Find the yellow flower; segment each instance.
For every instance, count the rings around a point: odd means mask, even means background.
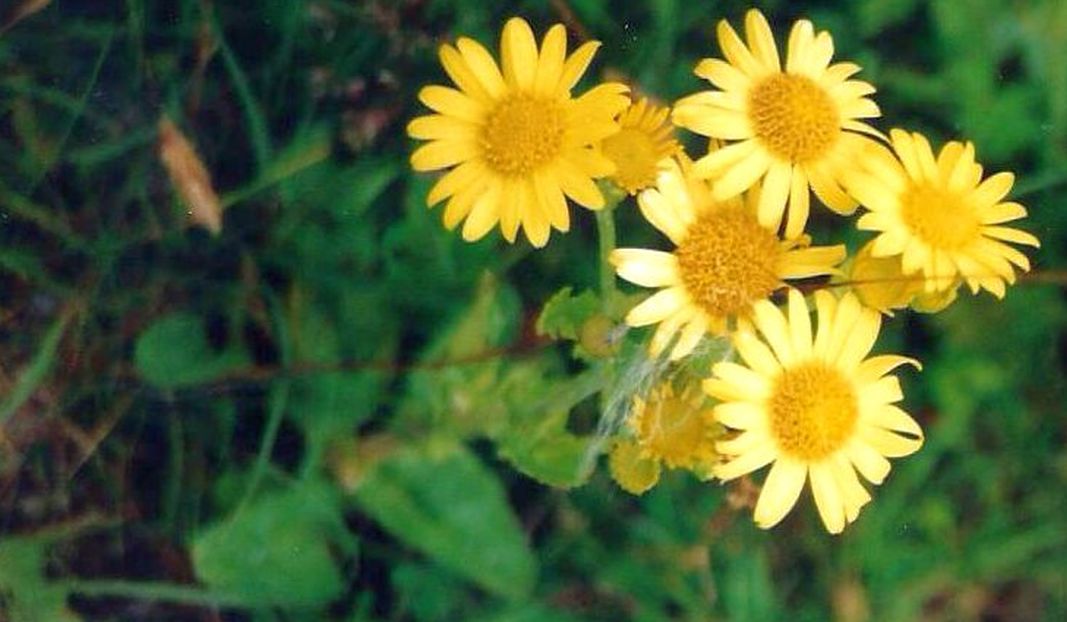
[[[943,291],[926,292],[921,275],[907,275],[903,272],[900,254],[889,257],[873,257],[872,252],[874,242],[870,241],[856,255],[852,261],[846,282],[863,304],[884,314],[892,316],[895,309],[909,307],[916,311],[924,313],[936,313],[948,307],[956,298],[957,286]]]
[[[615,443],[609,456],[609,470],[612,477],[621,488],[634,495],[640,495],[652,488],[658,483],[661,472],[660,462],[644,457],[637,443],[632,439],[621,439]]]
[[[529,25],[521,18],[511,18],[502,31],[500,68],[486,49],[473,40],[461,37],[454,46],[443,44],[438,54],[446,72],[459,89],[433,85],[421,89],[419,99],[438,114],[415,118],[406,129],[413,138],[432,141],[413,152],[410,162],[416,171],[450,169],[431,190],[426,201],[431,206],[448,199],[442,220],[449,229],[466,219],[461,235],[468,241],[480,239],[499,223],[504,238],[513,243],[520,225],[533,246],[546,244],[552,227],[564,232],[570,228],[566,196],[588,209],[600,209],[605,202],[593,179],[610,174],[615,167],[594,146],[619,129],[614,117],[629,104],[624,84],[600,84],[575,99],[570,91],[586,69],[599,43],[589,41],[567,57],[565,28],[558,24],[548,30],[539,50]]]
[[[848,188],[869,211],[859,219],[857,225],[860,229],[881,232],[874,240],[871,253],[873,257],[900,256],[903,273],[910,275],[922,275],[927,294],[955,290],[962,278],[974,293],[984,288],[998,297],[1004,297],[1006,283],[1013,283],[1016,277],[1013,265],[1024,272],[1030,269],[1027,256],[1003,242],[1040,246],[1032,234],[1000,225],[1026,216],[1026,209],[1018,203],[1002,201],[1013,185],[1014,177],[1010,172],[1001,172],[982,180],[982,167],[976,163],[974,144],[949,141],[935,158],[929,142],[920,134],[894,129],[891,133],[892,146],[899,160],[883,147],[872,148],[863,160],[863,170],[851,171],[846,178]]]
[[[711,408],[705,406],[706,397],[697,390],[686,390],[677,394],[668,381],[652,389],[646,400],[635,396],[633,411],[629,420],[629,425],[642,452],[643,457],[660,461],[670,468],[683,468],[693,470],[709,470],[718,457],[713,446],[716,425]]]
[[[907,307],[917,294],[924,289],[921,280],[903,273],[899,256],[889,257],[874,257],[871,252],[874,242],[869,242],[854,256],[849,272],[847,282],[859,299],[864,305],[890,316],[893,310]]]
[[[709,477],[718,459],[714,444],[722,429],[714,419],[712,408],[705,405],[707,398],[695,388],[676,393],[668,381],[653,388],[645,399],[634,397],[633,410],[627,425],[634,438],[620,440],[613,449],[609,458],[609,465],[613,477],[622,488],[634,494],[640,494],[657,484],[662,466],[687,469],[704,478]]]
[[[730,460],[716,469],[715,475],[729,481],[773,463],[756,504],[754,519],[762,529],[779,523],[795,504],[808,478],[823,522],[830,533],[839,533],[871,498],[857,477],[856,471],[874,485],[882,482],[891,468],[887,458],[910,455],[922,445],[923,434],[916,421],[894,404],[903,398],[897,377],[886,374],[906,362],[919,367],[918,361],[895,355],[867,356],[878,335],[881,315],[862,306],[852,293],[839,299],[823,289],[814,294],[819,323],[813,340],[809,311],[802,294],[790,289],[785,313],[767,300],[755,305],[754,326],[763,336],[762,340],[750,326],[736,332],[733,341],[744,364],[721,362],[713,366],[713,376],[704,382],[704,391],[722,402],[715,407],[715,416],[722,425],[741,431],[735,438],[717,443],[717,450]]]
[[[847,79],[861,69],[853,63],[830,63],[834,42],[826,31],[815,34],[811,21],[797,21],[790,32],[784,71],[769,24],[759,11],[752,9],[745,16],[747,46],[725,20],[718,24],[718,39],[726,60],[703,59],[694,72],[722,90],[700,92],[678,101],[673,112],[674,123],[706,136],[735,142],[696,161],[695,174],[715,180],[715,195],[720,201],[737,195],[763,179],[763,189],[758,211],[761,225],[777,229],[789,204],[784,236],[791,239],[802,234],[809,212],[809,186],[825,205],[842,215],[851,214],[857,203],[840,188],[840,173],[849,166],[862,145],[873,141],[855,132],[879,135],[871,126],[857,119],[880,117],[878,106],[866,96],[876,91],[869,83]]]
[[[632,195],[654,184],[659,164],[676,153],[681,148],[673,136],[671,123],[666,122],[670,109],[649,104],[648,99],[641,99],[629,107],[618,119],[620,128],[618,132],[606,138],[601,145],[603,155],[615,164],[616,169],[610,178],[617,185]]]
[[[680,331],[680,336],[669,357],[676,360],[690,353],[706,333],[725,334],[730,322],[749,313],[753,303],[766,298],[788,279],[830,274],[845,257],[844,246],[807,247],[805,238],[784,241],[758,223],[753,205],[759,193],[749,193],[747,205],[738,197],[720,202],[715,200],[707,183],[694,177],[673,161],[659,175],[656,188],[643,191],[637,199],[643,216],[675,244],[674,252],[632,248],[615,249],[609,258],[621,278],[644,287],[663,288],[632,309],[625,318],[630,327],[660,323],[650,343],[650,354],[658,356]]]

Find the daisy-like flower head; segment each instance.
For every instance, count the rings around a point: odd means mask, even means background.
[[[632,195],[653,185],[661,162],[679,151],[680,146],[673,136],[672,126],[667,120],[669,109],[651,104],[643,98],[633,104],[618,117],[620,128],[618,132],[604,139],[601,145],[603,155],[615,164],[616,171],[609,177],[615,184]]]
[[[469,38],[459,38],[455,46],[442,44],[439,53],[443,67],[458,88],[428,86],[419,91],[420,100],[438,114],[415,118],[406,129],[413,138],[430,141],[411,154],[411,165],[418,171],[450,169],[431,190],[426,201],[431,206],[448,199],[442,220],[450,230],[466,219],[461,233],[466,241],[479,240],[499,223],[503,236],[513,243],[520,225],[533,246],[545,245],[552,227],[564,232],[570,228],[566,196],[588,209],[600,209],[605,202],[593,179],[610,174],[615,168],[594,146],[619,129],[614,117],[629,104],[626,85],[611,83],[600,84],[575,99],[570,92],[586,69],[600,43],[588,41],[567,57],[565,28],[559,23],[548,30],[539,50],[532,31],[522,18],[511,18],[501,33],[500,67],[485,48]]]
[[[646,398],[634,397],[632,410],[627,426],[634,437],[617,442],[608,461],[613,477],[625,490],[636,494],[642,493],[658,483],[661,467],[687,469],[704,478],[709,477],[718,460],[714,444],[722,429],[714,418],[712,408],[706,404],[707,397],[694,386],[677,393],[668,381],[652,388]]]
[[[872,257],[873,242],[868,242],[856,254],[852,261],[846,281],[863,304],[884,314],[892,316],[893,310],[906,307],[923,289],[921,281],[903,273],[899,256],[889,257]]]
[[[927,293],[954,291],[963,280],[974,294],[984,288],[998,297],[1003,297],[1007,285],[1016,280],[1015,268],[1028,272],[1030,263],[1026,256],[1004,242],[1040,246],[1037,238],[1024,231],[999,225],[1027,216],[1025,208],[1019,203],[1002,201],[1013,186],[1014,176],[1009,172],[1001,172],[982,180],[983,169],[976,161],[973,143],[947,142],[935,158],[929,142],[920,134],[894,129],[891,133],[892,146],[899,160],[882,147],[871,148],[863,161],[863,170],[850,171],[845,180],[850,190],[869,211],[856,222],[860,229],[880,232],[873,242],[872,257],[899,256],[904,274],[921,276]]]
[[[715,475],[729,481],[773,463],[756,504],[754,520],[762,529],[774,526],[792,509],[809,478],[819,514],[830,533],[839,533],[871,498],[857,476],[857,472],[874,485],[882,482],[891,468],[887,458],[910,455],[922,445],[923,434],[917,422],[895,404],[903,398],[899,383],[889,372],[906,362],[919,367],[918,361],[895,355],[867,356],[878,335],[881,317],[876,311],[863,307],[851,292],[839,300],[825,289],[814,294],[819,323],[814,338],[808,309],[802,293],[790,289],[785,313],[767,300],[755,304],[754,329],[746,327],[734,334],[734,344],[745,365],[724,361],[713,366],[713,376],[704,382],[704,391],[722,402],[714,408],[716,420],[740,433],[734,438],[717,443],[717,450],[730,460],[716,469]]]
[[[683,468],[692,470],[709,469],[718,458],[713,445],[716,425],[711,408],[705,406],[706,397],[694,386],[691,390],[675,391],[668,381],[654,387],[645,399],[635,395],[633,411],[629,420],[629,426],[636,439],[644,457],[662,462],[669,468]]]
[[[839,182],[841,171],[849,167],[860,146],[872,140],[856,132],[878,135],[877,131],[859,119],[879,117],[881,112],[868,96],[876,90],[869,83],[848,79],[861,68],[850,62],[830,64],[834,44],[828,32],[815,33],[811,21],[796,21],[789,36],[785,67],[781,66],[775,41],[765,17],[753,8],[745,16],[746,45],[725,19],[718,25],[718,39],[726,60],[703,59],[694,72],[721,90],[696,93],[677,102],[673,112],[674,123],[700,134],[733,143],[696,161],[695,174],[715,181],[715,197],[721,200],[736,196],[763,179],[763,190],[758,212],[761,224],[777,230],[789,205],[785,236],[792,239],[802,234],[809,212],[809,188],[831,209],[846,216],[854,210],[857,202],[845,193]]]
[[[672,241],[676,247],[673,252],[622,247],[613,251],[609,257],[619,276],[637,285],[662,289],[632,309],[625,318],[629,326],[659,325],[650,342],[650,354],[658,356],[677,334],[681,333],[669,357],[676,360],[690,353],[706,333],[724,334],[733,321],[750,313],[753,303],[765,299],[788,279],[830,274],[845,257],[844,246],[808,247],[804,237],[784,241],[757,221],[754,204],[759,193],[749,193],[746,204],[740,196],[720,202],[714,199],[710,185],[688,173],[689,164],[672,162],[659,174],[656,188],[643,191],[638,198],[639,207],[645,218]]]
[[[954,287],[943,291],[926,291],[921,274],[908,275],[902,270],[901,256],[877,257],[872,255],[874,240],[863,246],[853,259],[845,281],[863,304],[889,316],[893,316],[893,310],[906,307],[924,313],[936,313],[946,308],[955,301],[958,288]]]

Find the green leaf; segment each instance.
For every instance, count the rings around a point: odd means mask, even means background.
[[[7,614],[10,618],[1,616],[5,620],[9,619],[13,622],[37,622],[46,620],[52,622],[75,622],[81,619],[67,608],[68,591],[62,584],[49,582],[45,577],[48,541],[42,539],[20,538],[0,540],[0,614]]]
[[[520,302],[515,291],[499,281],[492,275],[486,274],[479,284],[474,302],[438,343],[430,349],[425,358],[429,360],[454,359],[484,355],[491,349],[505,346],[512,342],[517,334]]]
[[[558,291],[545,303],[536,325],[537,334],[557,339],[578,340],[582,326],[600,310],[601,303],[598,297],[591,291],[585,291],[575,297],[572,287],[565,287]]]
[[[918,0],[897,0],[893,2],[886,2],[882,0],[865,0],[857,8],[859,28],[864,35],[874,35],[907,19],[914,13],[918,4]]]
[[[320,607],[342,594],[345,583],[331,549],[331,543],[346,542],[343,521],[337,501],[327,486],[308,484],[290,490],[264,495],[199,535],[193,544],[192,555],[197,577],[208,586],[222,593],[265,606]]]
[[[512,599],[521,599],[529,594],[536,580],[537,566],[517,519],[512,513],[501,483],[464,446],[448,442],[398,451],[380,462],[369,472],[354,495],[361,508],[395,537],[432,558],[442,566],[472,581],[489,592]]]
[[[336,369],[317,373],[300,378],[295,382],[291,412],[296,423],[317,440],[352,431],[362,421],[372,414],[379,403],[384,374],[375,371]],[[335,323],[315,304],[309,302],[305,304],[293,304],[290,310],[293,328],[294,356],[295,362],[327,366],[341,364],[343,360],[340,336]]]
[[[460,436],[484,434],[505,422],[510,409],[505,400],[500,399],[498,387],[504,369],[523,375],[528,382],[527,389],[535,389],[541,380],[538,376],[540,364],[536,362],[509,362],[499,356],[497,350],[513,342],[517,333],[520,305],[514,289],[502,286],[494,277],[488,275],[483,278],[473,303],[427,350],[420,361],[426,367],[409,375],[406,399],[401,407],[402,417],[410,421],[412,426],[426,426],[427,420]]]
[[[247,353],[242,349],[231,347],[220,352],[212,349],[206,338],[201,318],[189,313],[177,312],[159,319],[140,335],[135,348],[134,359],[139,373],[149,382],[161,388],[176,388],[195,385],[211,381],[232,370],[249,365]]]
[[[433,564],[403,562],[390,571],[390,581],[397,595],[399,612],[408,613],[418,622],[449,622],[463,618],[458,609],[469,592],[465,583],[453,574]]]
[[[500,612],[484,617],[477,618],[477,622],[579,622],[580,619],[562,611],[537,603],[507,608]]]
[[[591,474],[593,462],[587,459],[592,443],[591,439],[577,436],[564,429],[569,413],[563,411],[544,417],[544,424],[537,429],[509,428],[498,442],[499,454],[521,472],[545,484],[567,488],[583,484]]]
[[[752,547],[756,550],[750,550],[744,555],[732,557],[722,576],[722,596],[728,619],[740,622],[751,621],[757,622],[767,620],[780,619],[775,592],[771,579],[769,566],[765,549]]]
[[[553,486],[572,487],[584,483],[590,475],[593,464],[590,453],[596,450],[592,437],[577,436],[566,430],[570,410],[577,404],[593,395],[603,387],[604,375],[598,367],[573,377],[545,377],[543,370],[534,381],[524,381],[513,367],[509,374],[494,393],[500,401],[510,404],[510,415],[507,424],[493,430],[493,436],[501,456],[526,475]]]

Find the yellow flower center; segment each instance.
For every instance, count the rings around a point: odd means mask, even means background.
[[[565,130],[565,112],[555,100],[539,98],[524,94],[513,94],[499,101],[488,116],[481,134],[481,144],[484,158],[492,170],[506,176],[525,176],[559,156],[562,147]]]
[[[857,397],[850,383],[837,371],[820,362],[811,362],[783,371],[779,377],[769,402],[771,432],[782,452],[803,461],[818,461],[841,449],[854,432],[859,414]]]
[[[808,77],[789,74],[776,74],[762,80],[750,90],[748,104],[748,113],[757,139],[773,154],[785,160],[798,163],[804,163],[819,158],[834,144],[840,133],[840,117],[836,106],[825,89]]]
[[[641,189],[649,187],[654,183],[661,149],[648,133],[636,128],[624,128],[615,134],[605,139],[601,144],[603,155],[616,164],[616,170],[612,178],[621,187],[632,194]]]
[[[631,425],[643,453],[646,457],[662,460],[669,468],[693,468],[705,463],[710,464],[716,455],[714,450],[712,428],[714,420],[710,409],[702,407],[703,396],[684,392],[677,397],[669,386],[662,386],[649,394],[648,401],[637,400]]]
[[[691,226],[686,237],[675,251],[682,283],[693,301],[713,317],[735,316],[748,311],[752,303],[765,298],[780,286],[779,267],[782,250],[778,239],[775,234],[760,226],[755,216],[741,209],[726,209],[702,215]]]
[[[962,195],[938,187],[925,184],[914,186],[906,191],[901,201],[901,217],[906,226],[918,237],[933,248],[951,251],[960,249],[976,238],[980,233],[980,223],[973,210]]]

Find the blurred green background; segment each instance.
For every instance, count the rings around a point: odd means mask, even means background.
[[[986,171],[1016,171],[1015,197],[1032,211],[1022,226],[1042,238],[1033,271],[1001,301],[968,295],[936,317],[904,314],[887,323],[878,349],[920,357],[926,370],[903,375],[907,407],[927,430],[924,449],[896,465],[858,521],[837,538],[824,533],[807,495],[779,528],[761,532],[751,523],[751,488],[706,484],[677,471],[640,499],[619,491],[595,456],[600,405],[626,400],[638,381],[615,365],[572,357],[572,344],[536,334],[541,307],[559,287],[574,287],[555,332],[577,337],[566,316],[585,305],[578,293],[597,286],[596,233],[592,214],[573,209],[574,228],[541,251],[504,244],[495,233],[473,245],[446,231],[423,200],[434,178],[409,171],[406,120],[424,112],[414,96],[424,83],[447,83],[435,46],[467,34],[494,48],[504,20],[524,15],[539,34],[556,21],[604,43],[583,86],[607,74],[665,102],[706,87],[690,71],[697,58],[719,55],[712,33],[720,17],[738,22],[749,4],[734,1],[484,0],[19,0],[5,3],[0,48],[0,619],[16,622],[151,620],[568,622],[586,620],[1067,620],[1067,421],[1064,242],[1067,214],[1067,4],[1059,0],[759,1],[781,41],[794,18],[807,17],[834,35],[838,59],[860,62],[884,112],[881,126],[925,131],[936,144],[953,137],[974,140]],[[226,208],[220,235],[187,225],[188,217],[158,157],[158,122],[165,113],[197,147]],[[663,244],[626,203],[617,214],[622,244]],[[825,210],[812,219],[816,240],[860,239]]]

